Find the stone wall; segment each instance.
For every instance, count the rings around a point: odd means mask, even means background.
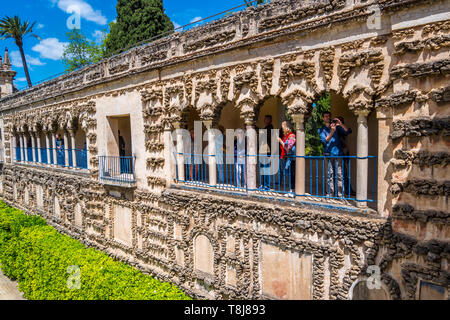
[[[1,196],[7,203],[44,217],[59,230],[158,277],[176,283],[194,296],[215,299],[239,298],[270,299],[345,299],[354,298],[425,299],[436,295],[433,285],[445,291],[437,297],[447,297],[450,277],[448,266],[450,233],[448,195],[450,188],[448,165],[449,99],[448,3],[444,1],[346,1],[295,1],[281,0],[262,7],[253,8],[199,28],[146,45],[0,100],[5,139],[6,161],[2,169]],[[375,112],[378,123],[378,211],[371,213],[319,203],[289,202],[192,189],[175,184],[170,173],[171,162],[164,144],[164,135],[174,128],[185,125],[188,110],[196,110],[202,121],[217,123],[225,105],[233,105],[247,126],[255,124],[262,104],[273,97],[281,100],[290,114],[308,116],[314,100],[329,90],[347,100],[350,111],[361,117]],[[55,131],[55,127],[69,130],[74,123],[82,125],[88,139],[89,172],[13,163],[11,153],[13,135],[24,132]],[[98,180],[98,157],[106,152],[106,116],[130,115],[137,176],[136,188],[122,188],[100,184]],[[366,20],[373,12],[367,8],[375,2],[382,12],[381,29],[373,30],[367,27]],[[360,289],[373,270],[379,270],[382,284],[378,292]]]

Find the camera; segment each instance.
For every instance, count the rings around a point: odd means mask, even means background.
[[[338,120],[337,119],[333,119],[331,122],[331,123],[336,124],[338,123]]]

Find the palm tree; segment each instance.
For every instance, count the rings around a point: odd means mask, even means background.
[[[18,46],[21,56],[25,73],[29,87],[33,86],[32,85],[29,73],[23,48],[23,39],[27,36],[31,36],[41,40],[37,35],[33,33],[33,29],[36,23],[36,22],[31,23],[27,21],[23,21],[17,16],[11,17],[7,16],[0,20],[0,35],[2,40],[10,38],[14,39],[17,46]]]

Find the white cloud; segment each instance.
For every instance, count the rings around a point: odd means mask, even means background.
[[[57,60],[61,59],[62,56],[64,51],[64,46],[68,44],[69,43],[64,42],[60,42],[57,38],[45,38],[47,39],[42,39],[39,44],[35,45],[32,49],[34,51],[40,53],[41,58],[45,58],[53,60]]]
[[[95,42],[97,43],[101,43],[104,39],[106,37],[106,33],[103,31],[99,30],[95,30],[92,35],[92,38],[93,36]]]
[[[26,82],[27,81],[26,77],[21,77],[14,80],[17,84],[17,82],[21,83],[22,82]]]
[[[81,17],[89,21],[95,22],[100,25],[107,25],[107,20],[100,10],[94,10],[91,5],[84,0],[50,0],[55,4],[62,10],[68,14],[79,13]]]
[[[35,27],[38,29],[41,29],[45,27],[45,25],[43,24],[39,24]]]
[[[11,61],[12,65],[17,68],[22,68],[23,66],[21,56],[19,51],[13,51],[10,53]],[[39,58],[35,58],[27,54],[24,56],[26,57],[27,65],[30,66],[42,66],[46,64],[39,60]]]
[[[198,16],[194,18],[189,22],[192,23],[197,22],[197,21],[202,19],[202,17],[200,16]]]

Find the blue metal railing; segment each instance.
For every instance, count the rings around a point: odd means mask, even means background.
[[[280,155],[245,155],[241,161],[237,161],[236,155],[227,155],[216,157],[216,163],[217,185],[211,186],[208,175],[209,171],[206,155],[183,153],[178,153],[184,160],[184,177],[180,176],[177,165],[176,178],[177,182],[183,182],[201,186],[225,189],[238,189],[248,191],[254,191],[269,192],[304,197],[348,200],[364,202],[376,202],[377,156],[371,156],[359,158],[355,156],[332,157],[326,156],[290,156],[280,160]],[[358,159],[368,161],[368,182],[366,199],[356,199],[356,163]],[[296,162],[304,158],[304,165],[305,169],[304,176],[305,190],[304,194],[296,194],[295,187]],[[252,157],[256,157],[256,189],[249,189],[247,185],[247,165]]]
[[[88,169],[87,162],[87,150],[77,149],[67,149],[68,155],[68,163],[66,166],[66,149],[62,148],[33,148],[23,148],[15,147],[16,162],[22,162],[38,164],[49,164],[56,165],[62,167],[69,168],[73,168]],[[75,151],[76,165],[73,160],[73,151]],[[48,149],[50,152],[50,160],[48,157]],[[26,153],[27,158],[24,157],[24,150]],[[54,151],[56,154],[56,160],[54,157]],[[33,159],[33,154],[34,156],[34,162]]]
[[[77,149],[75,149],[76,165],[76,167],[83,169],[87,169],[88,168],[87,157],[87,150]]]
[[[99,156],[99,177],[100,181],[108,184],[121,185],[128,185],[136,183],[135,176],[135,156]]]

